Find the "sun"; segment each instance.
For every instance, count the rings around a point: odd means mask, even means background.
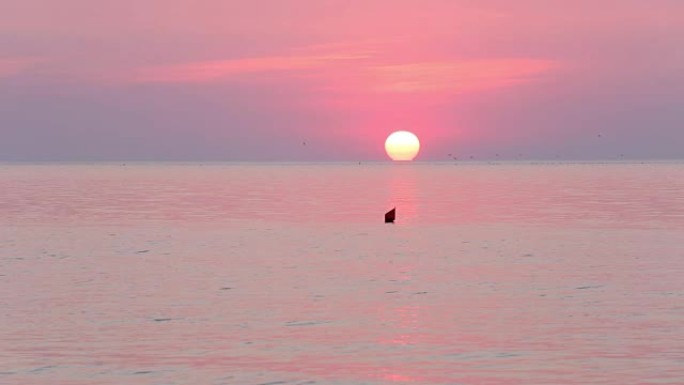
[[[408,131],[396,131],[388,136],[385,142],[385,150],[390,158],[395,161],[411,161],[416,157],[420,149],[420,143],[416,135]]]

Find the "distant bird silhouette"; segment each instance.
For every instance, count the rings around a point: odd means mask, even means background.
[[[396,207],[386,213],[385,216],[385,223],[394,223],[396,216]]]
[[[306,146],[306,144],[307,144],[305,140],[304,142],[303,140],[302,145]]]

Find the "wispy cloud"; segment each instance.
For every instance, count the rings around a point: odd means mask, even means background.
[[[516,59],[502,58],[500,59],[479,59],[440,61],[394,64],[373,66],[367,69],[368,76],[374,80],[374,86],[377,91],[384,92],[412,93],[429,92],[436,92],[459,93],[477,90],[504,87],[532,81],[558,67],[558,63],[550,60],[536,59]]]
[[[36,64],[39,60],[35,58],[25,57],[14,57],[4,58],[0,57],[0,78],[14,76],[23,72],[29,69]]]
[[[334,63],[360,59],[367,57],[361,54],[330,54],[326,55],[300,56],[280,56],[197,62],[174,65],[151,67],[141,69],[137,71],[134,77],[135,81],[145,83],[198,83],[213,82],[232,79],[249,74],[287,72],[319,69],[330,66]]]
[[[531,58],[443,59],[431,61],[387,58],[378,51],[357,48],[319,53],[310,51],[332,48],[326,46],[305,50],[299,50],[300,55],[280,56],[197,62],[144,68],[137,70],[132,81],[140,83],[217,83],[236,80],[255,81],[281,81],[295,78],[316,84],[315,88],[321,91],[340,93],[459,93],[510,86],[535,80],[560,66],[556,61]]]

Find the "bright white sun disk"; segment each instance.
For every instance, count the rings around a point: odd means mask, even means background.
[[[411,161],[416,157],[420,149],[420,143],[416,135],[408,131],[396,131],[388,136],[385,142],[385,150],[390,158],[395,161]]]

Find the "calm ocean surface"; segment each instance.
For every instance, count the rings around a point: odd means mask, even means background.
[[[0,165],[0,384],[136,385],[209,384],[281,385],[328,384],[468,384],[489,385],[684,384],[684,162],[636,164],[470,164],[184,164]],[[397,206],[397,224],[383,224],[383,213]]]

